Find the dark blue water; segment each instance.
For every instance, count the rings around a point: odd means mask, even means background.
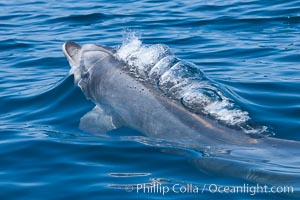
[[[61,46],[65,41],[71,40],[81,43],[96,43],[117,47],[122,44],[124,30],[129,29],[140,34],[143,42],[149,44],[163,43],[167,45],[177,57],[194,63],[201,67],[206,75],[227,91],[227,93],[242,109],[247,111],[253,121],[260,125],[265,126],[278,138],[300,141],[300,42],[300,1],[233,1],[198,1],[194,0],[182,1],[177,0],[173,1],[87,1],[21,1],[0,1],[0,106],[0,199],[191,199],[261,199],[288,198],[277,194],[213,194],[206,192],[197,194],[189,193],[178,194],[169,192],[167,195],[126,192],[124,188],[129,184],[152,183],[155,179],[168,185],[192,183],[199,186],[204,184],[235,185],[251,184],[242,180],[205,173],[198,170],[189,162],[198,154],[192,150],[177,148],[171,145],[161,144],[131,129],[122,128],[107,134],[93,134],[82,131],[78,128],[81,117],[94,107],[74,84],[73,77],[68,75],[69,65],[62,53]]]

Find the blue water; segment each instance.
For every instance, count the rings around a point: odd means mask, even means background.
[[[149,44],[163,43],[167,45],[177,57],[192,62],[201,67],[204,73],[221,87],[226,89],[227,93],[242,109],[247,111],[253,121],[260,125],[268,127],[273,137],[300,141],[300,42],[300,1],[233,1],[198,1],[194,0],[182,1],[112,1],[43,1],[17,1],[0,1],[0,102],[1,106],[0,113],[0,199],[254,199],[264,199],[287,198],[286,196],[266,194],[251,195],[247,194],[212,194],[208,192],[201,194],[186,193],[182,194],[169,193],[164,196],[160,194],[140,194],[124,191],[127,184],[150,183],[155,179],[167,184],[181,184],[192,183],[199,186],[212,183],[222,185],[243,185],[245,181],[228,177],[223,177],[198,171],[189,161],[198,153],[188,149],[183,149],[156,143],[156,141],[128,128],[117,129],[107,134],[92,134],[79,130],[79,119],[95,106],[87,100],[79,89],[74,84],[73,76],[69,76],[69,65],[62,53],[61,46],[65,41],[72,40],[82,44],[95,43],[118,47],[122,44],[124,32],[129,29],[139,33],[143,42]]]

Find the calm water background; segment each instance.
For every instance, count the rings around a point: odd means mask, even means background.
[[[61,46],[67,39],[82,43],[98,43],[116,47],[122,43],[122,35],[125,29],[132,29],[141,34],[143,42],[149,44],[166,43],[178,57],[193,62],[202,67],[206,75],[227,89],[234,100],[258,123],[267,126],[275,133],[275,137],[300,141],[300,11],[300,1],[221,1],[217,0],[203,1],[190,0],[184,1],[121,1],[43,1],[8,1],[0,0],[0,133],[0,199],[7,199],[137,199],[181,199],[185,198],[212,199],[273,199],[281,196],[238,194],[231,195],[203,194],[167,194],[164,198],[160,195],[128,193],[123,189],[126,184],[149,183],[155,179],[170,184],[177,183],[181,184],[192,183],[199,185],[213,183],[227,185],[243,185],[243,181],[200,172],[189,162],[197,153],[187,149],[177,149],[169,145],[159,144],[135,131],[128,129],[120,129],[106,135],[95,135],[80,131],[78,127],[80,118],[93,107],[93,103],[87,101],[79,89],[74,86],[73,77],[68,76],[69,66],[61,51]]]

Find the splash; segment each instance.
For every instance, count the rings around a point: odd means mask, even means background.
[[[147,46],[142,44],[141,40],[139,38],[136,34],[131,32],[122,40],[124,40],[122,45],[117,52],[117,58],[121,60],[126,62],[129,69],[132,72],[138,77],[140,77],[144,79],[146,79],[148,74],[152,67],[168,54],[170,54],[169,48],[165,45],[160,44]]]
[[[134,76],[144,81],[148,81],[156,86],[166,95],[178,101],[187,109],[198,114],[206,115],[230,126],[233,126],[242,129],[244,132],[254,134],[266,132],[267,127],[256,127],[249,125],[250,118],[248,112],[242,110],[230,99],[221,92],[218,85],[206,77],[205,75],[198,66],[192,63],[178,59],[165,44],[144,45],[138,36],[134,32],[130,32],[125,35],[122,45],[119,48],[116,54],[116,57],[126,63],[126,66]]]

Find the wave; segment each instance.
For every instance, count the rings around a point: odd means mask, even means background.
[[[57,126],[62,125],[70,129],[73,127],[77,127],[79,122],[79,118],[88,110],[92,108],[93,104],[87,101],[82,93],[79,88],[74,85],[74,80],[73,76],[67,76],[56,84],[51,86],[47,89],[39,93],[19,96],[7,96],[1,99],[1,103],[6,106],[1,110],[2,112],[1,120],[8,120],[19,123],[19,122],[34,123],[48,125],[53,125]],[[17,107],[14,105],[18,105]]]

